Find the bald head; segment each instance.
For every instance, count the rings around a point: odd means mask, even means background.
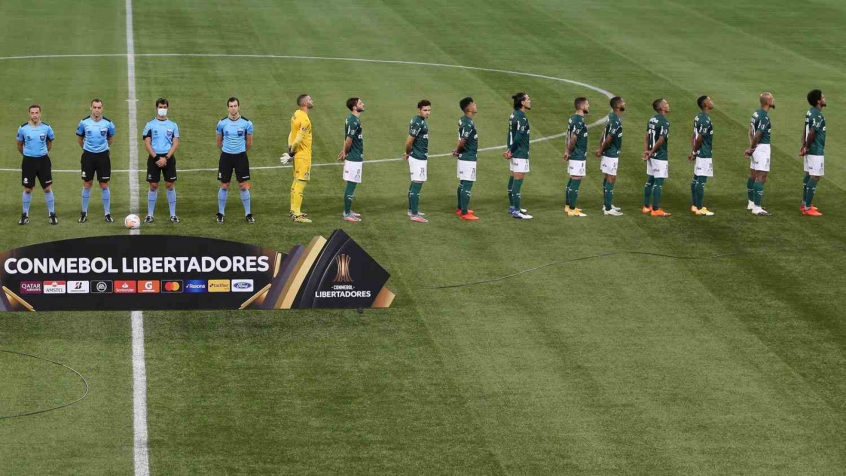
[[[771,104],[773,100],[773,95],[768,92],[764,92],[760,94],[759,99],[761,106],[769,105]]]

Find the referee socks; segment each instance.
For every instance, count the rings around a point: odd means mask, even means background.
[[[155,207],[157,200],[157,191],[148,190],[148,216],[153,216],[154,214]]]
[[[251,202],[250,189],[240,190],[240,198],[244,207],[245,215],[251,215]]]
[[[218,199],[219,213],[225,216],[225,210],[226,204],[228,197],[228,189],[220,188],[218,195]]]

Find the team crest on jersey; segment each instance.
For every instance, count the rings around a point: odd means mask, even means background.
[[[100,129],[100,135],[104,137],[107,135],[107,129]]]
[[[243,136],[245,132],[245,130],[240,128],[237,131],[237,135],[239,136]]]
[[[41,134],[39,137],[39,138],[42,142],[46,141],[46,136],[47,138],[46,134]]]
[[[173,137],[173,130],[167,130],[166,132],[166,136],[169,140],[170,139]]]

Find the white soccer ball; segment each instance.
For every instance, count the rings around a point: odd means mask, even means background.
[[[124,221],[125,227],[128,229],[136,229],[140,227],[141,221],[139,216],[135,214],[127,215]]]

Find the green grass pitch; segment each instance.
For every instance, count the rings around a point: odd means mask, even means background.
[[[161,191],[155,224],[142,227],[142,233],[176,233],[238,240],[282,250],[342,227],[388,270],[397,299],[389,310],[281,312],[145,312],[149,474],[840,474],[846,466],[846,277],[844,132],[844,4],[830,0],[809,2],[580,1],[249,1],[151,0],[133,5],[139,130],[153,116],[156,97],[167,97],[181,130],[178,226],[166,222],[166,201]],[[130,211],[125,3],[46,1],[4,5],[0,23],[0,136],[7,138],[0,155],[0,171],[0,250],[65,238],[127,232],[102,221],[99,191],[93,190],[88,224],[76,224],[80,200],[79,151],[73,131],[96,96],[118,128],[112,152],[112,210],[119,219]],[[482,219],[474,224],[455,219],[455,159],[432,157],[420,204],[430,224],[411,223],[406,215],[407,165],[396,161],[367,164],[353,206],[365,219],[356,225],[341,221],[343,182],[335,158],[341,147],[346,98],[361,95],[368,109],[362,116],[367,159],[399,158],[417,100],[431,99],[430,152],[443,155],[454,148],[460,97],[477,99],[480,148],[503,145],[512,94],[523,90],[533,95],[532,138],[561,134],[578,95],[592,100],[591,123],[608,113],[605,95],[573,84],[509,71],[584,82],[627,98],[624,139],[615,199],[625,216],[603,217],[600,166],[591,155],[579,202],[588,218],[567,218],[562,211],[566,172],[562,138],[532,144],[532,169],[523,186],[524,204],[536,219],[518,222],[507,215],[507,166],[498,149],[481,153],[471,206]],[[26,418],[0,419],[0,474],[129,474],[133,473],[133,388],[129,312],[14,314],[0,316],[0,348],[65,362],[89,379],[91,394],[73,407]],[[241,99],[243,115],[254,121],[253,226],[243,223],[237,193],[231,193],[224,226],[214,223],[217,184],[216,169],[215,127],[231,94]],[[35,190],[30,225],[20,228],[20,161],[12,136],[34,101],[57,133],[53,151],[54,172],[59,227],[48,226],[42,192]],[[0,352],[0,416],[48,407],[77,398],[84,389],[76,375],[47,362]],[[291,172],[278,166],[296,96],[305,91],[314,97],[315,164],[303,206],[315,223],[300,227],[287,218]],[[675,216],[657,220],[639,213],[645,175],[640,156],[652,101],[663,96],[671,103],[670,175],[664,190],[664,208]],[[828,165],[816,196],[822,218],[801,217],[802,160],[797,155],[808,90],[822,88],[828,99]],[[747,127],[760,91],[774,93],[772,170],[763,201],[774,217],[753,217],[745,209]],[[713,97],[715,176],[706,187],[705,204],[717,214],[707,219],[688,214],[692,166],[686,159],[698,95]],[[505,276],[553,262],[561,263],[488,284],[445,289],[436,287]],[[344,61],[338,57],[469,66],[502,72],[402,63]],[[320,59],[219,56],[170,56],[166,54],[300,56]],[[146,208],[146,185],[139,173],[141,216]],[[589,151],[595,148],[600,130],[593,128]],[[55,58],[7,59],[40,54]]]

